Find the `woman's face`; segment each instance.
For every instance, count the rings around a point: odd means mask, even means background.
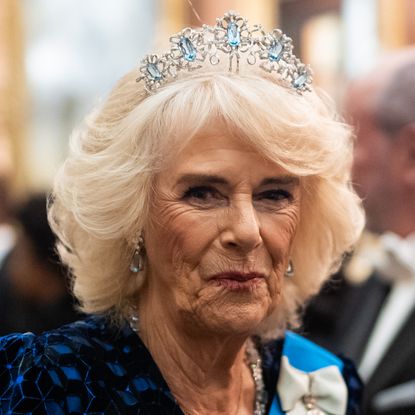
[[[278,306],[291,246],[299,220],[301,198],[299,180],[237,140],[217,130],[213,130],[194,138],[185,149],[156,178],[149,223],[144,231],[145,245],[148,258],[148,293],[155,315],[168,316],[176,324],[185,324],[189,327],[207,332],[240,333],[251,333]]]

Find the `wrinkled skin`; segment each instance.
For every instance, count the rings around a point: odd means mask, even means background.
[[[298,224],[300,204],[300,190],[298,178],[289,175],[279,166],[266,160],[259,154],[241,143],[235,138],[225,136],[216,130],[203,136],[195,137],[183,152],[157,177],[151,212],[151,220],[145,232],[145,243],[150,271],[148,294],[153,298],[152,305],[164,309],[163,316],[170,315],[174,321],[202,332],[249,333],[277,307],[283,282],[283,275],[288,263],[291,244]],[[256,273],[259,277],[246,284],[235,284],[225,279],[215,279],[216,275],[227,272]]]
[[[299,180],[234,138],[226,135],[218,129],[211,128],[201,136],[194,137],[184,150],[156,176],[149,222],[144,230],[148,277],[139,299],[140,335],[147,346],[180,405],[186,413],[209,414],[251,414],[255,395],[255,387],[251,373],[244,360],[247,339],[257,328],[280,304],[285,271],[288,264],[292,242],[299,222],[301,197]]]

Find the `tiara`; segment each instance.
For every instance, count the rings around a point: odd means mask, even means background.
[[[221,18],[217,18],[215,26],[204,25],[198,29],[184,28],[181,32],[170,37],[170,51],[161,55],[153,54],[146,55],[140,63],[140,69],[141,76],[137,78],[137,82],[145,81],[145,90],[151,93],[170,80],[176,78],[180,72],[198,70],[206,60],[212,65],[218,65],[222,59],[229,59],[229,72],[239,72],[240,61],[244,60],[248,65],[257,65],[266,72],[275,72],[283,84],[301,94],[305,91],[311,91],[312,74],[309,66],[302,63],[293,53],[292,39],[287,36],[278,28],[267,34],[260,25],[248,26],[248,21],[235,12],[230,11]]]

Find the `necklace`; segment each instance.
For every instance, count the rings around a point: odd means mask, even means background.
[[[262,359],[253,341],[250,337],[247,342],[245,353],[245,362],[249,368],[255,385],[255,398],[253,415],[264,415],[265,411],[267,396],[263,380],[262,367]],[[139,326],[138,324],[139,320],[138,316],[135,312],[131,312],[128,319],[129,327],[139,336]]]
[[[247,342],[246,353],[246,362],[249,368],[254,381],[255,387],[255,398],[254,411],[253,415],[261,415],[265,414],[266,401],[267,399],[264,382],[263,383],[262,364],[262,360],[260,355],[252,339],[250,337]]]

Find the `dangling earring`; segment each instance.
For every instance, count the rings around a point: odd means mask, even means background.
[[[292,260],[289,260],[288,266],[286,270],[284,275],[288,278],[292,278],[293,277],[295,272]]]
[[[144,250],[145,252],[144,244],[144,240],[142,234],[140,234],[136,243],[135,251],[134,252],[130,266],[130,271],[134,273],[138,273],[143,270],[144,266]]]

